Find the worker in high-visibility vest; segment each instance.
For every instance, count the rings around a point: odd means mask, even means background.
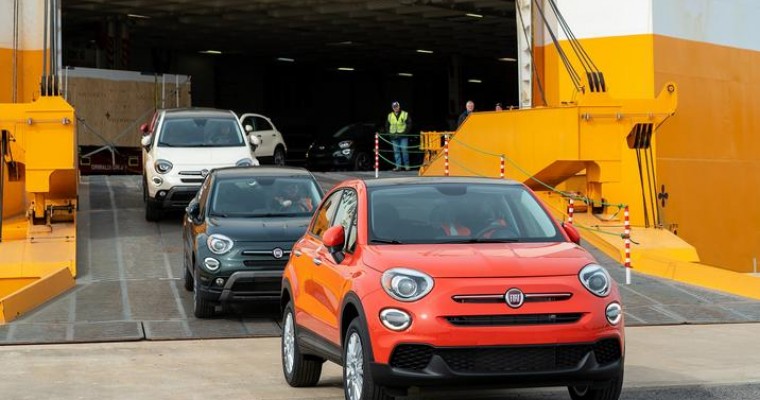
[[[410,168],[409,163],[408,147],[409,139],[408,133],[411,132],[412,121],[407,111],[402,111],[399,102],[395,101],[392,104],[392,112],[388,114],[386,125],[386,130],[390,136],[390,140],[393,146],[395,166],[393,170],[398,171],[403,167],[407,172]]]

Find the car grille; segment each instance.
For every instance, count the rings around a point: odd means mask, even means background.
[[[479,294],[457,295],[452,297],[453,300],[460,303],[467,303],[492,304],[505,303],[506,301],[503,293],[499,294]],[[552,302],[569,300],[572,296],[572,293],[525,293],[525,303],[540,302]]]
[[[204,179],[205,178],[181,178],[181,182],[184,183],[203,183]]]
[[[172,202],[188,202],[194,198],[196,193],[194,192],[180,191],[182,192],[176,192],[172,194],[171,199]]]
[[[615,339],[606,339],[594,344],[560,345],[552,346],[527,346],[466,348],[435,348],[424,345],[399,345],[394,349],[390,361],[391,367],[413,370],[421,370],[427,367],[434,354],[440,356],[452,371],[460,373],[508,373],[531,372],[548,372],[574,368],[584,359],[589,352],[594,351],[598,363],[602,365],[614,362],[621,358],[621,354],[619,341]]]
[[[283,270],[288,260],[284,259],[280,261],[266,260],[244,260],[243,263],[246,267],[256,267],[260,269],[266,269]]]
[[[258,278],[256,279],[239,279],[235,281],[231,289],[237,296],[246,294],[247,293],[279,293],[281,288],[281,279],[277,278]]]
[[[458,326],[509,326],[532,325],[541,325],[564,324],[575,323],[582,317],[582,313],[565,313],[563,314],[529,314],[507,315],[458,316],[450,316],[445,318],[452,324]]]

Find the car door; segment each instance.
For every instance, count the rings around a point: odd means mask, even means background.
[[[317,321],[322,331],[321,335],[336,345],[340,345],[340,309],[344,290],[352,272],[349,267],[353,261],[352,251],[356,236],[350,233],[355,224],[357,211],[357,194],[355,190],[347,188],[343,192],[330,227],[342,225],[347,236],[344,239],[344,248],[345,258],[340,264],[336,263],[334,258],[323,244],[317,248],[314,260],[315,266],[313,276],[314,286],[320,288],[320,296],[315,299],[320,312],[316,314],[321,321]]]
[[[319,322],[326,318],[316,315],[323,310],[318,299],[324,296],[322,288],[316,287],[313,278],[314,271],[322,266],[315,264],[314,259],[321,244],[322,235],[330,226],[332,220],[344,190],[336,190],[324,200],[316,211],[307,234],[294,244],[292,254],[292,261],[298,282],[294,284],[295,313],[298,324],[316,333],[327,333],[325,327]]]
[[[190,268],[190,272],[194,274],[193,267],[194,269],[193,260],[196,249],[195,243],[198,235],[204,234],[206,230],[206,226],[205,217],[207,210],[206,204],[208,199],[208,192],[213,183],[213,179],[210,175],[206,179],[191,203],[196,202],[199,204],[198,220],[193,220],[187,212],[185,214],[185,220],[183,224],[183,235],[186,252],[185,265]]]
[[[255,134],[261,141],[254,154],[257,157],[272,157],[274,153],[277,144],[281,141],[279,132],[277,131],[272,122],[268,118],[258,114],[244,114],[241,118],[242,124],[244,127],[248,125],[252,126],[253,130],[251,133]]]

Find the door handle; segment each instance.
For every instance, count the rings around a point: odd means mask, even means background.
[[[299,250],[294,250],[293,253],[296,257],[300,257],[302,254],[303,253]]]
[[[313,258],[313,263],[316,265],[320,265],[322,264],[322,260],[320,258],[316,257]]]

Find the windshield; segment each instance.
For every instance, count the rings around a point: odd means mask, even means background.
[[[165,120],[162,126],[158,144],[159,147],[235,147],[244,145],[243,136],[237,120],[233,118],[226,118],[189,117],[185,118],[173,118]]]
[[[337,139],[340,138],[350,138],[356,135],[353,131],[357,128],[357,125],[348,125],[343,127],[336,132],[334,133],[332,137]]]
[[[472,243],[539,242],[564,241],[553,220],[544,210],[529,190],[521,185],[441,183],[433,184],[404,185],[372,188],[369,196],[370,222],[369,237],[370,243],[404,244],[409,243]]]
[[[289,176],[257,176],[255,177],[239,177],[219,178],[215,181],[210,210],[210,215],[220,217],[240,217],[244,218],[267,217],[281,217],[310,216],[313,210],[319,203],[321,199],[321,192],[315,180],[310,177],[304,176],[295,177]]]

